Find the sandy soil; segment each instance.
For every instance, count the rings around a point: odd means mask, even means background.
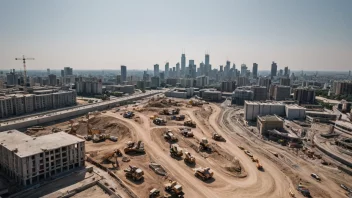
[[[96,185],[92,187],[78,193],[71,197],[74,198],[85,198],[89,197],[100,198],[109,198],[110,196],[103,191],[105,190],[103,190],[98,186]]]

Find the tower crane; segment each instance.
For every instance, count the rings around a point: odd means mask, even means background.
[[[21,58],[15,58],[15,60],[21,60],[23,61],[24,73],[24,92],[27,93],[27,78],[26,80],[27,76],[26,64],[26,60],[34,60],[34,58],[26,58],[23,54],[23,57]]]

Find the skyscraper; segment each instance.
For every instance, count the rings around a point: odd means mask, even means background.
[[[185,74],[186,61],[186,57],[185,54],[182,54],[181,59],[181,76],[184,76]]]
[[[52,86],[56,86],[57,82],[57,78],[56,75],[52,74],[50,74],[48,75],[49,81],[49,85]]]
[[[271,67],[271,78],[272,78],[277,75],[277,62],[276,64],[273,60]]]
[[[180,76],[180,63],[177,63],[176,66],[176,77],[179,78]]]
[[[288,77],[289,77],[289,70],[287,66],[284,68],[284,75]]]
[[[205,54],[205,58],[204,69],[204,73],[206,76],[210,76],[209,75],[211,69],[210,64],[210,58],[209,54]]]
[[[168,78],[169,76],[169,62],[166,62],[165,67],[165,78]]]
[[[252,74],[253,74],[253,78],[257,78],[258,74],[258,64],[257,63],[253,63]]]
[[[122,82],[127,81],[127,67],[123,65],[121,65],[121,83],[124,83]]]
[[[246,76],[247,74],[247,68],[246,64],[241,64],[241,76]]]
[[[156,64],[154,66],[154,76],[159,76],[160,72],[159,74],[159,66],[160,65]]]
[[[74,75],[73,74],[73,69],[69,67],[64,67],[64,76]]]

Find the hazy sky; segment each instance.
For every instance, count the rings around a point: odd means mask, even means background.
[[[128,1],[110,0],[91,1],[85,0],[0,0],[0,69],[18,68],[22,66],[21,62],[13,59],[23,54],[36,59],[27,63],[28,69],[60,69],[67,65],[77,69],[119,69],[121,65],[125,65],[130,69],[151,69],[157,62],[163,70],[165,62],[169,61],[171,67],[180,61],[182,50],[186,52],[187,64],[189,59],[194,59],[197,65],[204,60],[204,55],[207,50],[210,55],[210,62],[215,68],[229,60],[237,65],[244,63],[251,67],[253,62],[259,63],[259,70],[269,69],[272,61],[277,61],[279,69],[288,66],[293,70],[352,70],[352,0],[224,0],[132,0]]]

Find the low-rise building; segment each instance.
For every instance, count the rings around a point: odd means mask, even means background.
[[[253,120],[257,119],[257,115],[258,116],[272,115],[285,116],[285,105],[281,103],[277,102],[265,102],[245,101],[244,106],[244,116],[245,120]]]
[[[269,115],[265,116],[258,116],[257,121],[257,126],[259,131],[261,135],[266,136],[264,135],[269,135],[269,130],[274,130],[274,129],[278,130],[282,130],[283,128],[283,120],[277,116],[275,115]]]
[[[307,121],[312,122],[328,122],[335,121],[337,118],[337,114],[325,112],[311,111],[306,111],[306,117]]]
[[[121,92],[127,94],[125,93],[129,94],[133,94],[135,91],[134,85],[106,85],[106,90],[114,92]]]
[[[303,107],[296,105],[287,105],[285,106],[286,118],[290,120],[299,119],[305,119],[306,113],[306,109]]]
[[[0,170],[13,179],[20,185],[26,186],[31,185],[50,178],[62,173],[67,172],[75,168],[84,167],[85,147],[84,140],[68,134],[64,132],[55,133],[38,137],[32,137],[16,130],[11,130],[0,133]]]
[[[204,91],[202,95],[202,97],[204,100],[211,101],[220,101],[222,98],[222,93],[219,91],[214,91],[206,90],[208,91]]]

